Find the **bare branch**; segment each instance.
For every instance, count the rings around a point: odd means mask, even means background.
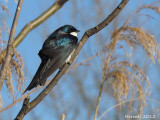
[[[0,108],[0,113],[10,108],[16,104],[24,99],[31,94],[43,87],[44,86],[38,86],[38,87],[34,89],[28,93],[24,95],[20,98],[16,100],[11,104],[10,104],[7,106],[1,109]],[[45,85],[48,85],[51,80],[50,80],[48,81],[47,81]]]
[[[26,115],[22,113],[26,113],[27,109],[30,108],[30,102],[29,104],[30,97],[28,95],[24,100],[22,108],[23,110],[18,113],[24,116],[23,117]],[[16,119],[14,120],[21,120],[21,117],[16,117]]]
[[[105,78],[103,78],[101,83],[100,88],[99,94],[96,107],[94,118],[94,120],[96,120],[98,112],[99,105],[100,101],[103,88],[104,82],[105,82]]]
[[[67,69],[66,73],[67,73],[73,69],[81,65],[82,65],[87,62],[91,60],[100,54],[102,53],[100,52],[99,51],[96,55],[88,57],[88,58],[77,64],[73,65],[69,68]]]
[[[37,18],[26,25],[17,36],[15,39],[15,41],[13,45],[15,47],[17,47],[22,41],[30,31],[42,23],[52,15],[63,6],[64,3],[68,1],[69,0],[58,0],[49,8],[41,15]]]
[[[44,86],[39,86],[36,88],[30,91],[28,91],[30,92],[24,95],[20,98],[16,100],[12,103],[5,107],[0,109],[0,113],[10,108],[16,104],[24,99],[26,98],[24,97],[26,97],[38,90],[47,85],[51,82],[52,79],[51,79],[47,81]],[[65,74],[69,72],[73,69],[77,68],[79,66],[84,65],[82,64],[86,63],[94,58],[100,54],[101,54],[101,52],[97,52],[99,53],[96,53],[96,55],[88,57],[88,58],[77,64],[73,65],[68,69],[67,70]]]
[[[3,83],[4,80],[6,76],[5,73],[6,75],[6,69],[14,53],[13,45],[14,41],[14,37],[16,29],[19,16],[21,9],[21,5],[22,7],[23,0],[19,0],[16,10],[16,11],[13,22],[11,29],[11,30],[8,43],[7,48],[7,52],[5,57],[4,62],[2,65],[2,67],[0,73],[0,90],[1,90]]]
[[[0,6],[3,10],[7,12],[7,15],[9,15],[9,11],[6,7],[1,4],[0,5]]]
[[[62,114],[62,119],[60,120],[65,120],[65,114]]]
[[[86,41],[87,41],[89,37],[98,32],[108,25],[120,12],[128,2],[128,0],[122,0],[122,1],[116,9],[102,22],[98,25],[93,28],[90,29],[86,31],[79,43],[75,51],[72,56],[70,61],[69,64],[66,64],[62,67],[61,72],[60,70],[52,80],[48,86],[32,101],[29,103],[29,107],[26,108],[28,109],[22,110],[24,109],[23,105],[22,108],[16,118],[16,119],[19,118],[19,120],[22,120],[26,114],[30,111],[46,97],[49,92],[53,89],[58,82],[61,77],[65,74],[65,72],[72,63],[75,58],[79,53],[81,49],[84,45]]]

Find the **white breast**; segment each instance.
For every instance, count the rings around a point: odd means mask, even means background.
[[[68,63],[70,61],[71,57],[75,50],[75,48],[68,57],[65,62]]]

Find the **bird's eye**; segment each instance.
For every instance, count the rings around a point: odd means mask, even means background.
[[[71,32],[70,34],[73,36],[77,37],[77,32]]]

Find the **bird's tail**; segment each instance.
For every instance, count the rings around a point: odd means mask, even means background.
[[[46,81],[46,79],[44,80],[40,80],[40,78],[41,72],[45,64],[46,63],[42,62],[41,63],[36,73],[31,82],[24,92],[23,93],[23,94],[28,90],[34,89],[33,88],[38,86],[39,85],[43,86]],[[42,84],[42,82],[43,82],[43,83]]]

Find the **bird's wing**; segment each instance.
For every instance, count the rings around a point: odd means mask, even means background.
[[[49,44],[51,45],[44,46],[43,47],[41,51],[44,54],[49,57],[49,59],[41,71],[41,74],[40,79],[46,79],[55,71],[64,64],[69,55],[70,55],[75,48],[77,44],[77,40],[78,41],[76,37],[73,37],[65,36],[60,38],[59,37],[58,42],[54,43]],[[56,47],[50,46],[54,44],[55,44],[56,44]],[[66,42],[67,41],[69,42]]]
[[[77,41],[78,41],[76,37],[72,36],[65,35],[52,39],[48,40],[48,38],[44,43],[42,48],[39,53],[40,58],[42,53],[42,56],[48,56],[49,58],[53,58],[57,56],[57,53],[61,52],[61,50],[66,49],[64,48],[68,46],[66,45],[72,46],[77,45]]]
[[[23,93],[24,94],[27,90],[31,90],[32,88],[37,87],[40,83],[39,79],[41,70],[44,68],[45,64],[47,61],[42,61],[38,69],[31,82]]]
[[[76,47],[75,45],[71,47],[72,46],[67,45],[61,52],[60,50],[60,54],[59,52],[56,57],[52,58],[49,59],[43,68],[41,72],[40,80],[46,79],[54,72],[59,68],[63,66],[65,62],[68,57],[72,52],[75,48]]]
[[[77,38],[72,38],[65,36],[58,39],[60,41],[56,43],[56,40],[52,40],[50,43],[51,44],[44,44],[42,48],[39,53],[40,58],[41,56],[42,61],[36,73],[31,82],[27,88],[24,93],[28,90],[32,90],[31,89],[38,86],[39,85],[44,85],[46,81],[47,78],[60,67],[63,65],[68,57],[72,52],[75,48],[77,44]],[[65,44],[66,39],[71,39],[70,42],[66,43]],[[51,46],[54,45],[56,46]],[[53,41],[53,44],[52,42]]]

